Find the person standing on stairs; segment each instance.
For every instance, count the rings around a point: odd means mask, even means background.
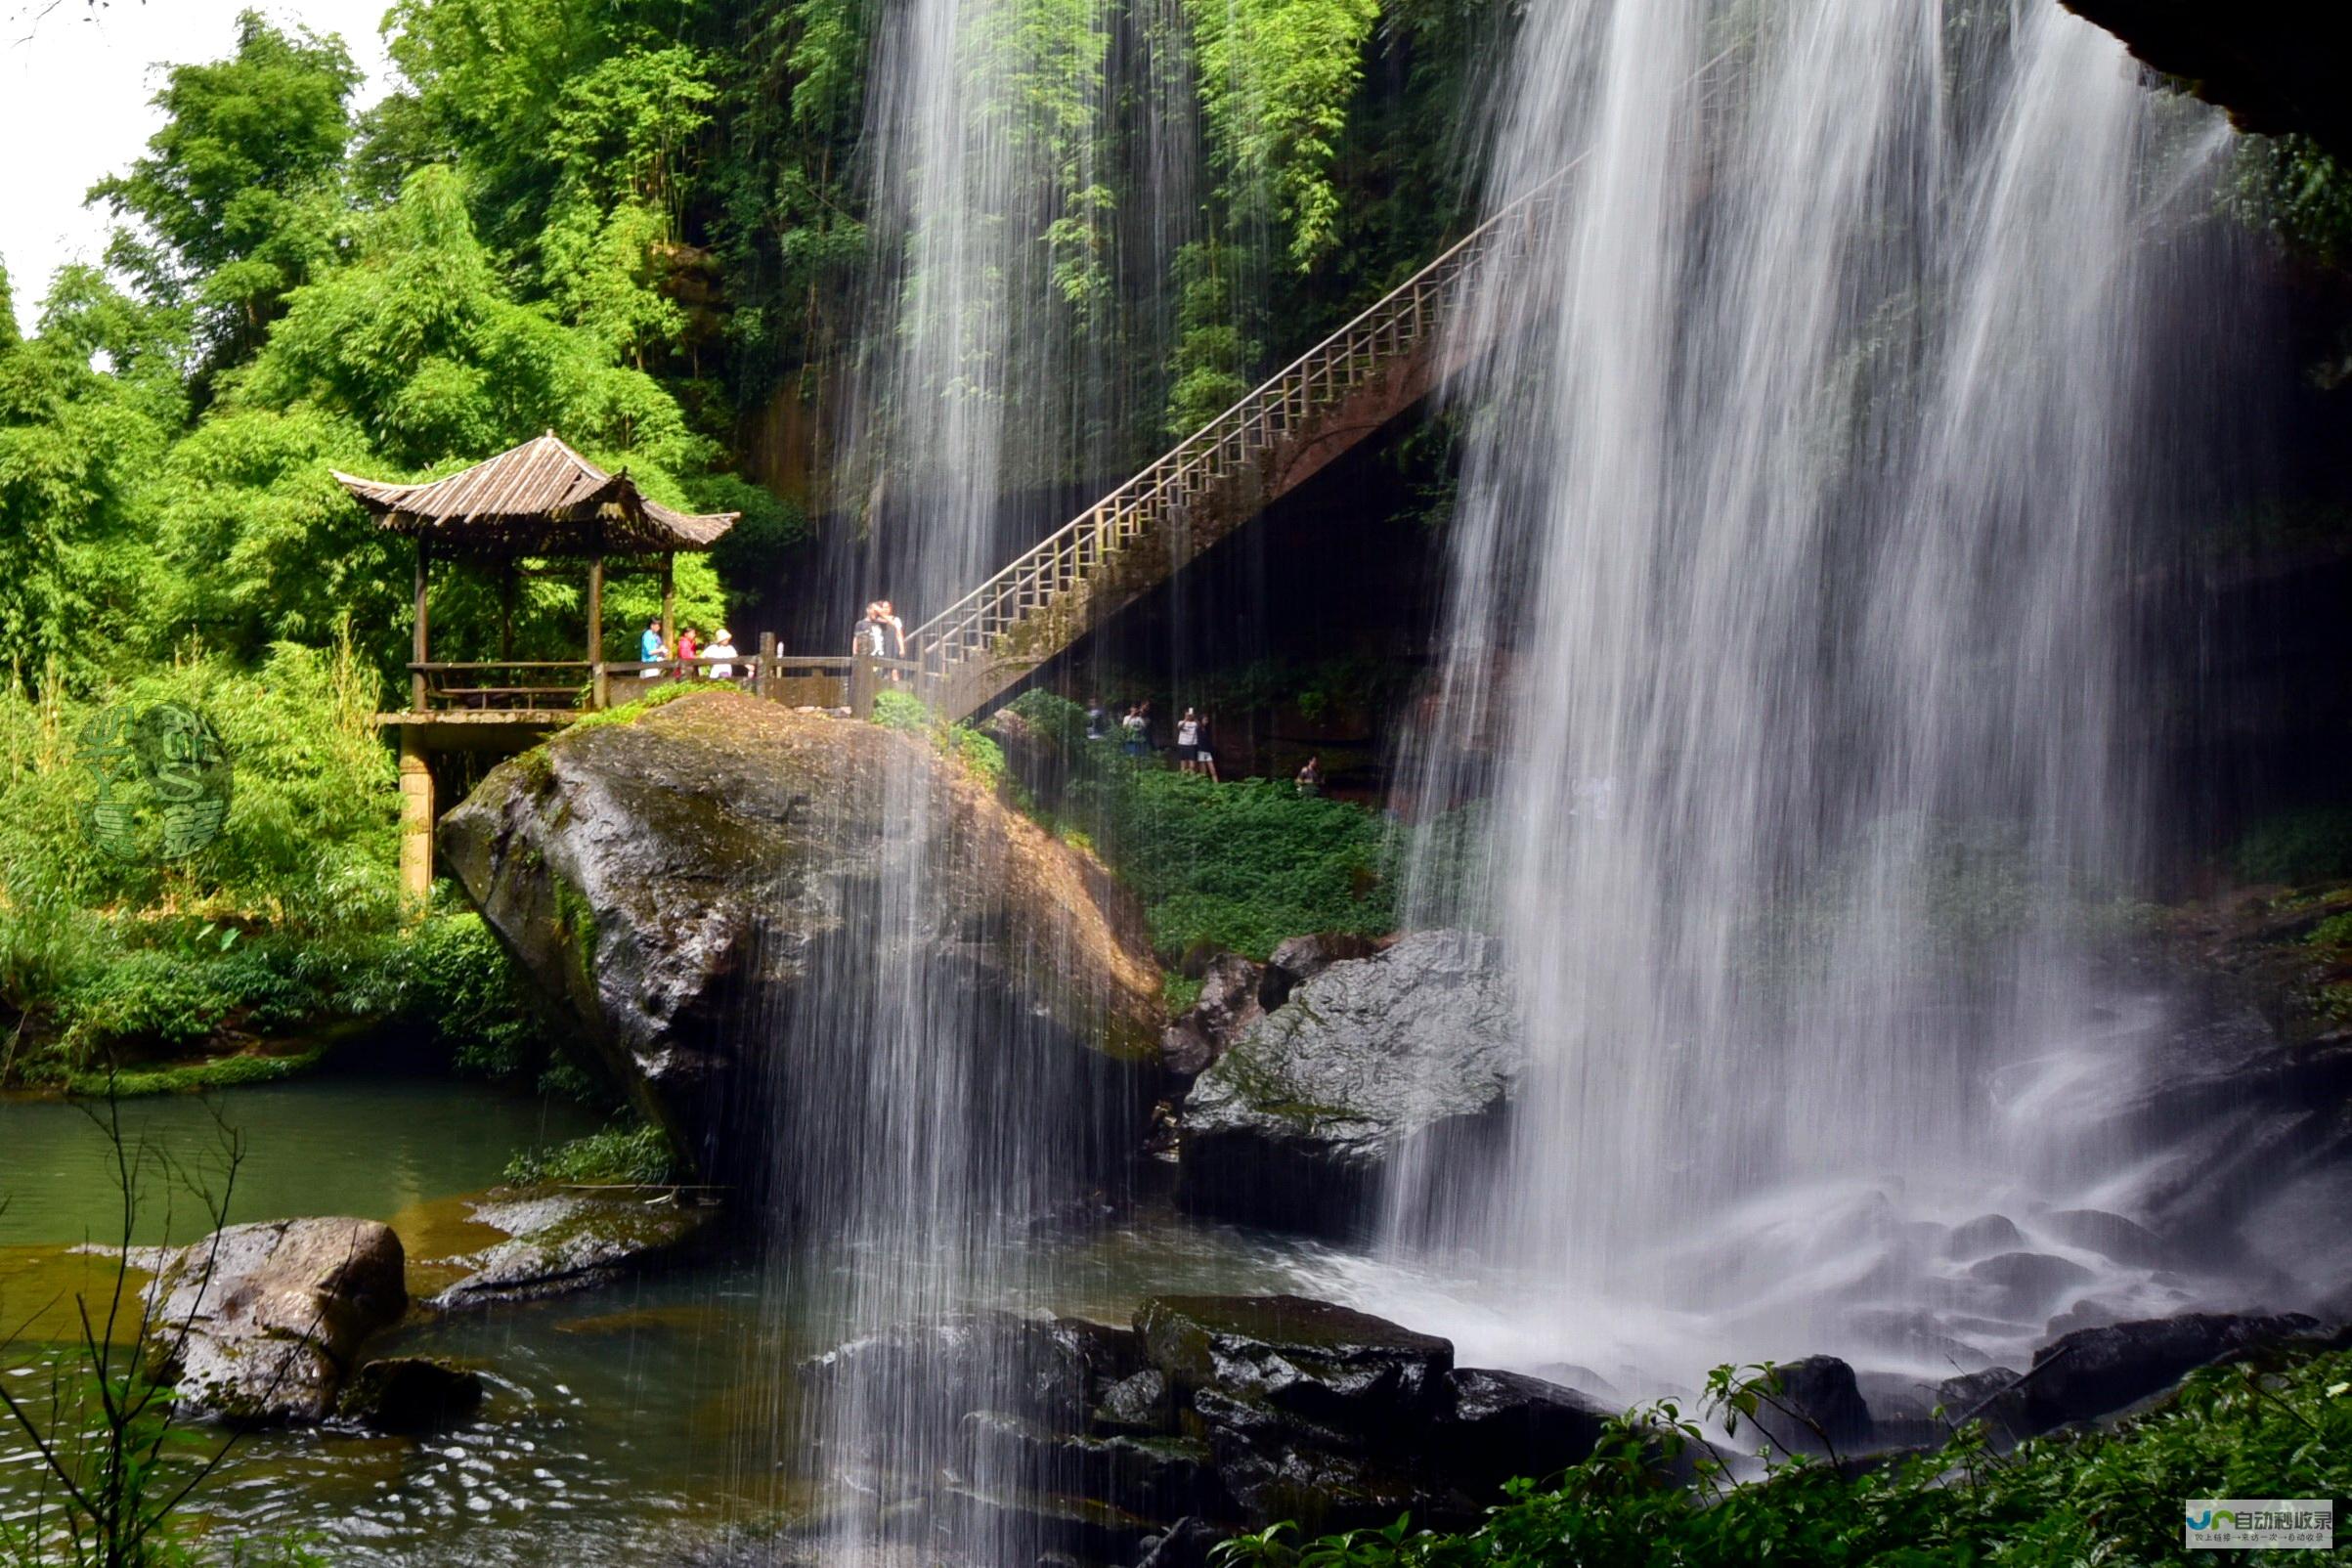
[[[1179,771],[1190,774],[1197,771],[1197,758],[1201,728],[1200,720],[1196,710],[1188,706],[1179,719],[1175,734],[1175,757]]]

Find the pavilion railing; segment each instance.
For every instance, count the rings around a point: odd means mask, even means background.
[[[567,711],[590,706],[593,667],[586,661],[506,661],[412,663],[409,668],[424,711],[466,709],[519,709]]]

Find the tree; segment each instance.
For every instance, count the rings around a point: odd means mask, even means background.
[[[171,317],[125,298],[89,267],[70,267],[59,275],[34,338],[20,339],[1,279],[0,283],[0,643],[19,664],[36,668],[55,658],[68,678],[86,679],[111,649],[139,635],[132,619],[150,598],[154,563],[138,540],[136,495],[161,460],[185,412]]]
[[[351,130],[346,100],[362,78],[340,38],[302,31],[291,37],[249,10],[239,17],[236,52],[226,61],[174,66],[153,102],[167,118],[129,172],[98,183],[88,196],[139,226],[118,233],[109,260],[138,280],[152,300],[195,305],[213,368],[238,363],[255,351],[285,294],[313,274],[332,250],[340,210],[338,177]]]

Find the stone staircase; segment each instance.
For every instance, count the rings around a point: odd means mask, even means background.
[[[1513,266],[1527,253],[1574,163],[1502,210],[1399,286],[1092,506],[909,634],[910,654],[919,664],[919,688],[948,721],[969,718],[1432,391],[1479,347],[1458,318],[1468,281],[1482,269]]]

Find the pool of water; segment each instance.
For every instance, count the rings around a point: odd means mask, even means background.
[[[491,1390],[478,1419],[421,1440],[332,1428],[251,1433],[202,1494],[201,1519],[227,1535],[313,1537],[337,1565],[631,1564],[669,1557],[733,1530],[762,1536],[806,1509],[812,1478],[799,1445],[794,1366],[847,1336],[827,1282],[873,1265],[848,1246],[807,1246],[778,1260],[737,1256],[559,1299],[438,1317],[416,1310],[369,1353],[444,1356],[483,1371]],[[147,1195],[131,1230],[138,1245],[189,1241],[205,1230],[204,1204],[187,1190],[227,1191],[232,1221],[351,1213],[390,1221],[409,1243],[413,1275],[456,1235],[457,1198],[493,1186],[516,1150],[592,1130],[600,1118],[576,1107],[441,1079],[333,1077],[196,1099],[124,1101],[118,1111]],[[1145,1295],[1168,1291],[1331,1290],[1349,1265],[1330,1249],[1191,1221],[1150,1205],[1111,1226],[1041,1236],[1004,1297],[973,1304],[1125,1321]],[[111,1143],[87,1107],[47,1100],[0,1099],[0,1335],[47,1299],[104,1291],[111,1261],[72,1249],[120,1233]],[[0,1432],[0,1521],[22,1497],[33,1456],[14,1431]],[[0,1359],[0,1375],[20,1375],[43,1356],[24,1340]],[[225,1127],[242,1148],[231,1184]]]
[[[140,1202],[131,1240],[139,1245],[187,1241],[207,1231],[206,1202],[226,1199],[231,1223],[309,1215],[352,1215],[389,1221],[416,1203],[494,1186],[509,1157],[526,1147],[575,1137],[599,1125],[601,1117],[573,1103],[447,1079],[336,1075],[284,1084],[241,1088],[217,1097],[168,1096],[121,1101],[116,1109],[126,1149],[138,1163]],[[0,1106],[0,1248],[117,1241],[122,1221],[112,1144],[104,1131],[104,1104],[9,1097]]]

